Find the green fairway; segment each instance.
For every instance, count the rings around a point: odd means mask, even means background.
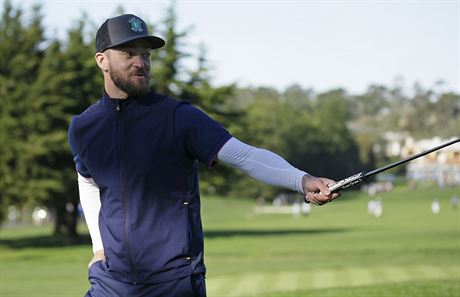
[[[248,200],[213,198],[203,199],[202,210],[205,233],[205,259],[208,269],[207,277],[208,297],[238,296],[289,297],[300,296],[428,296],[460,296],[460,210],[451,208],[450,199],[454,193],[459,194],[460,188],[437,189],[431,188],[413,190],[403,187],[399,187],[389,193],[380,194],[384,207],[383,215],[378,219],[367,213],[368,196],[355,192],[347,193],[337,201],[321,207],[313,207],[311,215],[297,218],[284,214],[263,215],[254,213],[254,203]],[[76,242],[64,242],[65,246],[61,246],[61,239],[49,237],[50,227],[34,228],[10,228],[1,230],[0,266],[0,296],[83,296],[88,287],[86,266],[91,254],[87,235]],[[431,213],[431,201],[437,197],[441,204],[441,212],[436,215]]]

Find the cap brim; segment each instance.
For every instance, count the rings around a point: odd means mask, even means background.
[[[149,42],[150,44],[151,49],[157,49],[162,47],[165,45],[165,41],[161,38],[154,36],[139,36],[135,37],[129,38],[111,45],[105,49],[104,50],[104,51],[108,49],[112,48],[131,42],[137,40],[145,40]]]

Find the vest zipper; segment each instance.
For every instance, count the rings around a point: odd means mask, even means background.
[[[120,168],[119,177],[120,175],[120,192],[124,207],[124,215],[125,219],[124,226],[125,237],[125,241],[127,248],[129,262],[131,270],[134,272],[134,276],[132,279],[132,284],[136,286],[136,281],[138,274],[133,261],[131,249],[131,245],[129,237],[129,203],[128,205],[129,200],[124,193],[123,163],[123,149],[122,151],[123,143],[122,139],[123,137],[123,131],[122,133],[123,124],[122,103],[118,99],[116,109],[118,112],[118,145]]]

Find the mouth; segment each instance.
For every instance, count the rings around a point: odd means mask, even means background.
[[[149,79],[148,75],[144,73],[134,73],[130,76],[133,77],[135,79]]]

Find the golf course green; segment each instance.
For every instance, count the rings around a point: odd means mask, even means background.
[[[438,297],[460,296],[460,209],[451,206],[451,196],[460,194],[460,188],[423,187],[411,190],[406,186],[398,186],[393,191],[377,195],[384,205],[381,217],[370,216],[366,207],[372,198],[362,192],[350,191],[332,203],[319,207],[314,205],[310,214],[305,216],[295,216],[288,214],[260,214],[255,212],[255,202],[247,199],[212,197],[204,197],[202,203],[203,224],[205,233],[205,261],[207,265],[207,279],[208,297],[240,297],[261,296],[265,297],[338,296],[362,297],[385,296],[401,297],[416,296]],[[69,241],[62,238],[50,236],[53,226],[29,227],[3,227],[0,231],[0,296],[8,297],[57,296],[83,296],[89,286],[87,278],[87,263],[92,255],[85,226],[81,223],[80,230],[83,235],[79,239]],[[432,213],[431,204],[435,198],[440,202],[440,213]]]

